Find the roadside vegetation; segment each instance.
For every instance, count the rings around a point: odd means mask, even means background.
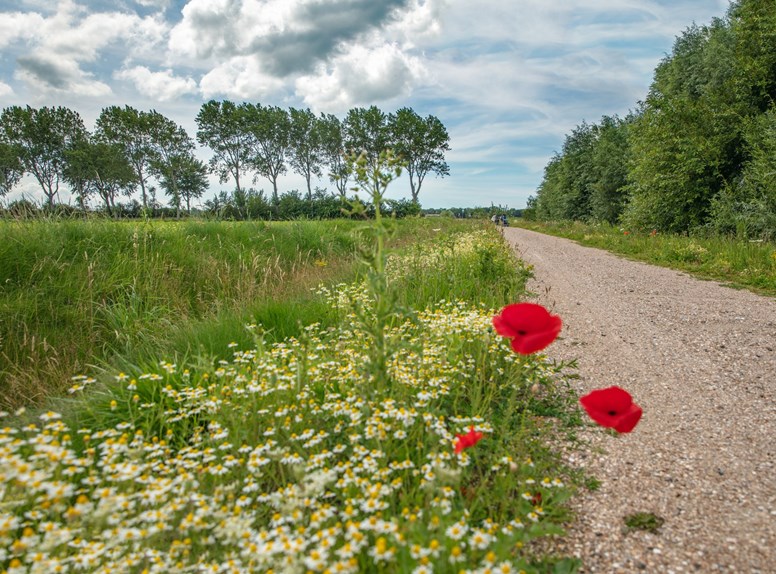
[[[687,272],[702,278],[719,281],[735,287],[746,288],[762,294],[776,296],[776,243],[759,240],[743,240],[735,237],[713,234],[700,234],[684,235],[634,231],[607,224],[588,224],[570,221],[560,222],[539,222],[516,218],[512,221],[512,225],[574,240],[583,245],[600,248],[638,260]]]
[[[570,516],[565,506],[574,486],[559,459],[557,432],[581,421],[564,369],[541,352],[556,337],[562,322],[542,309],[537,325],[521,325],[519,306],[529,272],[492,226],[441,220],[396,222],[382,217],[379,201],[394,173],[389,160],[385,167],[356,164],[356,178],[374,200],[376,218],[354,230],[306,222],[283,228],[262,227],[264,242],[275,232],[274,248],[301,274],[331,269],[339,255],[357,251],[355,272],[325,277],[312,291],[292,272],[276,277],[265,297],[284,309],[300,307],[296,329],[280,337],[276,315],[248,317],[226,343],[222,360],[204,355],[168,359],[160,349],[153,362],[70,378],[69,392],[42,410],[17,411],[0,432],[0,468],[4,469],[0,538],[4,551],[0,564],[8,572],[46,572],[81,569],[96,572],[490,572],[563,573],[577,570],[577,561],[547,554],[531,541],[560,534]],[[159,264],[170,277],[180,276],[189,308],[213,306],[202,285],[218,284],[226,266],[211,262],[191,270]],[[164,236],[195,262],[202,257],[194,248],[205,234],[190,227]],[[223,224],[210,224],[209,242],[224,241]],[[233,229],[249,242],[257,230],[241,225]],[[313,300],[318,307],[299,306],[299,300]],[[127,237],[125,251],[131,255],[135,246]],[[296,284],[290,295],[282,285]]]

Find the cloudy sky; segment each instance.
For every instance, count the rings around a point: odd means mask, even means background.
[[[694,22],[704,24],[726,12],[728,0],[92,0],[0,0],[0,105],[67,106],[79,112],[90,130],[105,105],[130,105],[142,110],[155,109],[184,126],[192,137],[196,132],[195,117],[202,103],[214,98],[310,109],[342,116],[352,107],[376,105],[387,113],[408,105],[421,115],[435,114],[445,125],[451,135],[450,176],[441,180],[429,175],[419,196],[424,207],[503,205],[522,208],[541,180],[543,167],[563,142],[564,135],[584,120],[596,123],[603,114],[626,114],[646,94],[655,66],[670,51],[676,36]],[[289,175],[280,179],[281,190],[305,187],[302,179]],[[393,197],[409,197],[408,183],[401,181],[392,188]],[[35,197],[35,182],[26,181],[19,190]],[[256,188],[272,189],[268,181],[258,180]],[[213,180],[213,190],[233,187]],[[207,149],[197,153],[207,160]]]

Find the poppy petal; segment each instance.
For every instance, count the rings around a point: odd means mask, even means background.
[[[513,350],[521,354],[530,354],[541,350],[549,346],[557,337],[561,329],[561,325],[560,318],[556,317],[557,321],[546,330],[540,331],[522,336],[514,337],[511,342]]]
[[[605,389],[601,389],[595,390],[580,398],[580,402],[587,411],[613,412],[612,416],[624,414],[630,407],[633,402],[630,394],[622,388],[616,386],[612,386]]]
[[[545,348],[554,341],[563,326],[560,317],[552,315],[542,306],[532,303],[521,303],[508,305],[502,309],[501,313],[493,318],[493,324],[497,333],[511,339],[512,349],[521,354],[530,354]]]
[[[551,316],[545,307],[532,303],[519,303],[507,305],[501,312],[501,316],[506,323],[515,331],[530,331],[543,327]]]
[[[642,415],[642,410],[637,404],[632,404],[630,410],[620,417],[616,424],[613,428],[620,433],[627,433],[632,431],[639,421]]]
[[[518,331],[511,326],[501,315],[495,315],[492,320],[494,328],[497,334],[501,335],[501,336],[510,338],[518,336]]]
[[[474,426],[470,426],[469,432],[465,434],[457,434],[455,443],[454,444],[454,451],[457,455],[464,450],[477,444],[483,437],[483,433],[474,430]]]
[[[631,395],[626,391],[616,386],[607,388],[595,390],[580,398],[580,402],[591,418],[598,424],[607,428],[612,428],[621,433],[632,431],[642,416],[642,409],[632,401]]]

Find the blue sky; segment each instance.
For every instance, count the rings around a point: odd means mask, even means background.
[[[90,130],[103,106],[130,105],[142,110],[155,109],[184,126],[193,138],[196,133],[195,117],[202,103],[214,98],[310,109],[342,116],[352,107],[376,105],[387,113],[408,105],[421,115],[434,114],[450,132],[449,178],[426,178],[419,198],[424,207],[499,205],[522,208],[541,180],[544,166],[569,132],[582,121],[597,122],[602,115],[626,114],[647,92],[655,66],[671,50],[675,37],[694,22],[704,24],[726,12],[728,0],[375,0],[0,0],[0,105],[67,106],[79,112]],[[280,190],[305,188],[302,178],[290,174],[280,179]],[[39,198],[35,183],[27,178],[14,194]],[[409,196],[409,183],[400,179],[388,194],[396,198]],[[270,190],[272,185],[259,178],[254,187]],[[213,179],[212,190],[232,188]],[[210,152],[202,148],[197,155],[206,160]]]

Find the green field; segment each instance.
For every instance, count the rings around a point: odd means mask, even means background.
[[[11,407],[37,402],[44,396],[64,390],[71,376],[108,363],[139,364],[159,356],[174,357],[203,352],[220,356],[234,337],[244,340],[242,325],[257,321],[271,324],[268,336],[280,338],[297,333],[299,320],[326,320],[327,308],[310,296],[310,289],[322,282],[349,280],[358,272],[355,258],[360,241],[354,231],[363,224],[349,220],[313,222],[149,222],[65,221],[1,221],[0,229],[0,406]],[[413,220],[398,224],[393,242],[397,246],[431,237],[439,223]],[[456,221],[447,220],[446,232],[462,228]]]

